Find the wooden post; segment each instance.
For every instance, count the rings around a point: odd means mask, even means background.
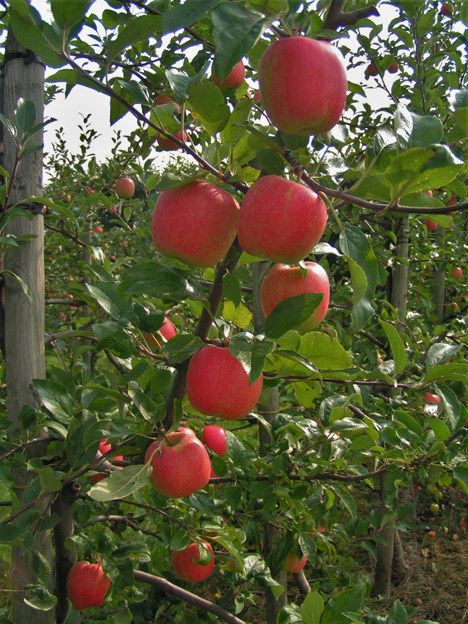
[[[8,416],[16,429],[21,427],[18,416],[23,406],[27,404],[35,406],[36,401],[32,378],[45,378],[44,336],[44,261],[43,257],[44,237],[43,217],[40,213],[30,221],[25,216],[12,219],[7,228],[7,233],[15,236],[32,235],[36,237],[5,253],[5,271],[4,292],[5,302],[5,353],[8,399]],[[36,57],[19,43],[10,29],[7,39],[3,72],[4,83],[2,112],[11,120],[19,97],[35,102],[36,108],[36,123],[42,122],[44,111],[44,94],[43,87],[44,67]],[[54,620],[54,611],[45,612],[33,610],[23,603],[23,589],[26,584],[37,582],[32,570],[31,559],[23,548],[15,546],[12,551],[12,561],[13,617],[15,624],[52,624]],[[40,196],[42,192],[42,150],[29,155],[21,162],[10,196],[10,205],[31,196]],[[16,149],[8,133],[4,131],[4,166],[11,176],[16,158]],[[35,535],[35,546],[51,563],[52,559],[52,544],[50,530]],[[25,468],[15,470],[14,478],[20,503],[24,487],[32,478]],[[30,448],[29,457],[46,454],[46,446],[40,443]],[[15,275],[21,278],[28,287],[29,298],[24,292]],[[33,143],[42,143],[43,133],[39,131],[33,139]],[[44,502],[39,511],[46,510]]]

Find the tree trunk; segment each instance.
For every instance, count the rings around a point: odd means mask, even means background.
[[[15,429],[21,427],[18,416],[24,404],[37,405],[32,379],[45,377],[44,337],[44,302],[43,215],[34,215],[31,221],[24,217],[18,217],[11,220],[5,233],[16,236],[35,235],[34,239],[21,243],[20,247],[9,250],[5,255],[5,352],[8,398],[8,415]],[[7,40],[3,72],[4,80],[3,115],[12,120],[17,101],[21,97],[34,102],[36,106],[36,123],[43,121],[44,106],[43,83],[44,67],[23,47],[10,29]],[[24,585],[36,582],[29,556],[22,547],[15,546],[12,551],[12,561],[13,617],[15,624],[52,624],[54,617],[53,611],[44,612],[34,610],[24,604]],[[42,151],[37,151],[26,157],[21,163],[13,185],[9,205],[31,196],[40,196],[42,192]],[[36,533],[34,547],[52,562],[52,546],[50,530]],[[16,150],[10,135],[4,132],[4,166],[11,176],[16,160]],[[17,495],[21,504],[23,488],[32,478],[25,468],[15,470],[14,477]],[[46,453],[46,445],[40,444],[28,446],[28,457],[40,456]],[[15,275],[21,278],[28,288],[29,298],[24,292]],[[33,143],[42,143],[44,133],[38,132],[33,139]],[[41,512],[46,512],[48,500],[39,505]]]
[[[252,264],[253,280],[253,299],[254,321],[254,329],[256,335],[263,333],[265,320],[261,306],[259,294],[260,288],[260,277],[268,265],[268,262],[261,262]],[[276,580],[284,586],[285,590],[277,600],[268,587],[266,591],[266,624],[276,624],[279,611],[287,602],[287,573],[282,571],[276,576]],[[264,526],[264,554],[266,559],[274,549],[276,540],[278,536],[277,529],[271,523],[266,522]],[[267,421],[271,422],[279,408],[279,397],[278,388],[269,388],[269,412],[263,415]],[[266,446],[271,440],[267,430],[261,424],[259,426],[260,455],[263,456],[267,454]]]
[[[405,217],[398,221],[397,230],[397,244],[394,251],[395,261],[392,276],[392,286],[390,298],[391,305],[395,308],[402,323],[397,328],[400,334],[405,332],[404,322],[406,318],[407,310],[408,275],[408,264],[404,262],[398,262],[395,258],[409,259],[409,218]],[[395,530],[392,525],[383,527],[379,535],[386,540],[386,544],[377,543],[377,560],[371,596],[386,595],[391,595],[391,581],[394,551],[395,535]],[[386,474],[381,477],[381,510],[382,518],[387,512],[385,482]],[[399,394],[399,389],[392,388],[388,393],[391,397]]]

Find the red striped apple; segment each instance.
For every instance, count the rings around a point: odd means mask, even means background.
[[[249,379],[240,362],[230,354],[229,349],[212,345],[207,345],[195,353],[190,362],[187,374],[187,393],[188,399],[193,407],[204,415],[215,416],[227,420],[235,420],[246,416],[252,411],[259,399],[263,388],[263,374],[250,386]]]
[[[206,268],[214,265],[222,259],[234,241],[237,231],[239,205],[232,195],[212,184],[200,181],[195,181],[182,186],[162,191],[156,203],[152,220],[152,231],[154,243],[159,251],[169,257],[175,258],[189,265]]]
[[[182,579],[193,583],[205,580],[211,575],[214,565],[214,553],[210,544],[204,541],[199,544],[193,543],[183,550],[177,551],[172,551],[171,556],[172,565],[175,573]],[[206,565],[199,564],[200,556],[199,548],[203,548],[211,553],[211,561]]]
[[[145,457],[145,463],[151,459],[152,473],[149,480],[159,493],[169,498],[178,498],[188,496],[206,486],[209,482],[211,471],[211,462],[205,447],[192,430],[186,427],[180,427],[177,432],[167,433],[161,444],[157,439],[148,447]]]
[[[346,69],[342,55],[333,44],[300,36],[296,36],[278,40],[267,48],[262,56],[258,69],[258,77],[263,103],[274,125],[284,133],[306,136],[326,132],[338,123],[346,103],[347,84]]]
[[[105,596],[111,585],[111,580],[104,572],[100,563],[92,564],[86,561],[82,561],[75,564],[71,569],[67,578],[67,595],[73,606],[78,611],[100,606],[104,603]]]
[[[261,178],[254,183],[245,196],[240,208],[238,230],[239,243],[244,250],[251,255],[271,260],[275,262],[295,263],[305,258],[320,239],[325,229],[327,221],[327,209],[321,198],[307,186],[273,175],[269,175]]]
[[[266,317],[268,317],[277,305],[284,300],[306,293],[324,293],[323,300],[313,314],[298,330],[303,331],[309,331],[317,327],[322,321],[327,313],[330,295],[330,288],[328,275],[322,266],[314,262],[306,262],[307,273],[306,277],[302,277],[301,268],[297,266],[291,266],[284,264],[276,264],[266,274],[261,286],[260,293],[261,306]]]

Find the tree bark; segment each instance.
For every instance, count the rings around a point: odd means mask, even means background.
[[[32,239],[5,253],[5,352],[8,398],[8,416],[13,423],[13,428],[21,428],[18,416],[24,404],[37,405],[32,379],[45,377],[44,339],[44,302],[43,215],[34,215],[31,221],[24,217],[18,217],[11,220],[5,233],[16,236],[35,235]],[[36,107],[36,123],[41,122],[44,114],[43,65],[21,45],[10,29],[6,45],[4,69],[4,92],[2,106],[3,115],[12,120],[17,102],[21,97],[34,102]],[[36,582],[29,556],[22,547],[16,546],[12,549],[12,561],[13,617],[15,624],[28,624],[32,621],[38,624],[52,624],[54,617],[53,611],[45,612],[34,610],[24,604],[24,585]],[[9,204],[42,194],[42,151],[36,151],[22,160],[12,188]],[[4,132],[4,166],[11,176],[16,160],[16,148],[9,134]],[[36,533],[34,547],[52,562],[52,546],[50,530]],[[17,494],[21,504],[24,487],[32,478],[25,468],[15,470],[14,478]],[[46,445],[39,443],[28,447],[28,457],[40,456],[46,453]],[[29,298],[24,292],[15,275],[21,278],[28,288]],[[33,139],[33,143],[42,143],[43,133],[39,131]],[[41,512],[45,512],[48,504],[47,499],[39,506]]]
[[[253,300],[254,322],[254,330],[256,335],[263,333],[264,327],[265,319],[260,302],[260,279],[269,262],[260,262],[252,264],[253,282]],[[285,590],[277,600],[269,588],[266,591],[266,624],[276,624],[279,611],[287,602],[287,573],[283,571],[276,576],[276,580],[284,586]],[[266,559],[275,548],[275,543],[278,537],[278,532],[275,526],[266,521],[264,528],[264,552]],[[274,387],[269,389],[269,406],[268,413],[264,414],[265,419],[270,423],[279,409],[279,397],[278,388]],[[266,446],[271,440],[267,430],[260,423],[259,430],[260,456],[265,456],[267,452]]]

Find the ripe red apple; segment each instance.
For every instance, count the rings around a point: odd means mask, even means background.
[[[103,232],[104,231],[102,227],[101,226],[97,226],[95,229],[95,232],[99,234]]]
[[[90,187],[87,187],[87,193],[90,194],[94,194],[94,190]]]
[[[71,201],[71,197],[70,195],[66,195],[64,199],[64,201],[68,202]]]
[[[222,427],[215,425],[206,425],[203,430],[203,444],[211,450],[220,456],[224,455],[227,451],[226,436],[226,432]]]
[[[259,399],[263,388],[263,374],[250,386],[249,379],[240,362],[230,354],[229,349],[211,345],[207,345],[195,353],[190,362],[187,374],[187,397],[194,408],[203,414],[217,417],[227,420],[234,420],[244,417],[252,411]]]
[[[330,294],[330,288],[328,276],[324,268],[315,262],[306,262],[307,274],[305,278],[302,277],[300,266],[291,266],[284,264],[276,264],[267,273],[261,285],[260,294],[261,306],[266,317],[268,317],[274,309],[281,301],[306,293],[324,293],[324,298],[318,307],[308,320],[298,329],[302,331],[309,331],[317,327],[324,318],[328,309]]]
[[[304,185],[273,175],[268,175],[257,180],[248,191],[241,205],[239,216],[238,235],[240,246],[251,255],[268,259],[276,262],[295,263],[303,259],[319,241],[325,229],[327,221],[327,209],[321,198],[313,191]]]
[[[429,537],[433,539],[437,538],[436,537],[436,535],[435,531],[430,531],[428,534]]]
[[[127,177],[125,178],[121,178],[116,182],[115,187],[116,194],[121,198],[130,199],[134,194],[135,190],[135,186],[134,181]]]
[[[454,302],[451,302],[447,304],[447,312],[453,313],[458,311],[459,310],[459,306],[458,303]]]
[[[370,63],[366,69],[366,72],[367,76],[377,76],[379,73],[377,68],[375,64],[373,63]]]
[[[112,449],[112,445],[107,443],[107,439],[102,439],[99,445],[98,451],[103,455]],[[95,484],[106,478],[107,475],[103,474],[96,474],[92,475],[89,475],[88,478],[91,483]],[[118,456],[113,459],[121,461],[125,460],[123,456]]]
[[[264,105],[263,104],[263,102],[260,90],[258,89],[254,94],[253,99],[256,104],[260,106]]]
[[[463,276],[463,272],[462,268],[458,267],[452,269],[449,274],[451,278],[458,280]]]
[[[237,201],[226,191],[206,182],[195,181],[180,187],[172,188],[162,192],[157,200],[153,214],[152,225],[153,240],[158,250],[166,256],[176,258],[187,264],[205,268],[215,265],[226,254],[236,237],[239,208]]]
[[[433,197],[433,192],[432,190],[428,190],[424,192],[430,197]]]
[[[170,340],[173,337],[177,334],[177,330],[171,320],[167,317],[165,317],[162,327],[158,330],[166,341]],[[156,349],[161,349],[162,345],[161,341],[154,335],[148,332],[144,332],[144,336],[149,345],[150,345]]]
[[[194,543],[182,550],[178,551],[172,551],[171,555],[172,565],[175,573],[183,580],[191,582],[197,582],[205,580],[211,575],[214,565],[214,553],[210,544],[202,540],[200,544]],[[200,559],[200,555],[199,548],[203,548],[210,552],[211,556],[211,561],[206,565],[202,565],[197,563]]]
[[[445,4],[443,4],[440,11],[440,14],[444,16],[449,16],[453,15],[454,9],[454,8],[453,4],[449,3]]]
[[[159,94],[154,100],[153,105],[156,106],[163,105],[174,101],[174,99],[172,95],[164,94]],[[173,102],[176,104],[178,111],[176,112],[180,113],[181,111],[181,107],[177,102]]]
[[[74,608],[78,611],[100,606],[104,603],[105,596],[111,585],[111,580],[104,572],[100,563],[92,564],[86,561],[82,561],[75,564],[70,571],[67,580],[67,594]]]
[[[423,221],[423,222],[428,230],[436,230],[438,226],[437,223],[427,219]]]
[[[239,61],[234,67],[231,72],[228,76],[222,83],[215,74],[213,66],[212,67],[212,77],[214,84],[222,90],[236,90],[243,84],[245,75],[245,70],[243,62]]]
[[[399,66],[399,65],[395,60],[390,66],[388,69],[388,72],[393,74],[398,72]]]
[[[293,550],[291,550],[288,555],[283,567],[283,570],[287,572],[296,573],[302,570],[305,566],[307,562],[307,559],[305,555],[299,560],[297,556]]]
[[[425,403],[428,404],[433,403],[437,405],[439,405],[440,401],[440,397],[437,395],[429,393],[425,393],[424,398]]]
[[[157,132],[156,139],[159,146],[166,151],[172,151],[182,149],[179,145],[172,140]],[[184,143],[187,142],[187,135],[184,130],[183,135],[180,130],[174,134],[174,137],[179,140],[182,140]]]
[[[164,496],[177,498],[187,496],[206,486],[209,482],[211,470],[211,462],[205,447],[192,430],[185,427],[180,427],[177,432],[167,433],[162,443],[157,440],[152,443],[147,450],[145,457],[147,463],[153,454],[151,465],[153,469],[150,481],[157,491]]]
[[[334,45],[324,41],[320,41],[301,36],[296,36],[278,40],[267,48],[261,58],[258,70],[258,77],[263,103],[274,125],[282,132],[305,136],[327,132],[339,121],[345,105],[347,88],[346,68],[341,54]]]

